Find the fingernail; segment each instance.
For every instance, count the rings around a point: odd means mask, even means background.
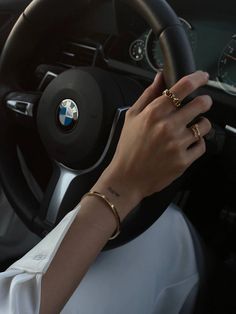
[[[208,72],[204,72],[207,78],[208,80],[210,76]]]

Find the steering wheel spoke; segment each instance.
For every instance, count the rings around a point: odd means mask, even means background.
[[[55,163],[54,166],[54,170],[49,183],[42,202],[40,210],[41,214],[45,218],[43,218],[48,224],[53,226],[58,221],[58,217],[60,216],[63,209],[68,211],[73,208],[65,208],[69,206],[64,206],[64,201],[68,194],[70,189],[78,175],[75,171],[70,170],[59,164]]]
[[[74,170],[67,167],[58,162],[54,162],[53,172],[42,201],[41,200],[40,213],[40,221],[44,221],[45,225],[53,226],[58,222],[71,210],[77,205],[84,194],[92,187],[99,177],[101,173],[109,163],[113,155],[120,135],[126,112],[128,108],[119,108],[115,116],[108,140],[103,152],[97,162],[87,169],[79,170]]]
[[[77,205],[84,194],[91,188],[98,178],[100,173],[97,168],[86,171],[77,171],[71,170],[63,166],[64,165],[55,164],[54,171],[46,191],[43,202],[41,204],[40,212],[42,217],[41,218],[45,223],[45,224],[50,226],[54,226],[70,211]]]

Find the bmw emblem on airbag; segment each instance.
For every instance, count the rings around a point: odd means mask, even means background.
[[[73,100],[69,99],[64,99],[60,104],[58,108],[57,115],[58,121],[61,128],[65,130],[70,130],[74,127],[78,120],[79,116],[79,111],[77,105]]]

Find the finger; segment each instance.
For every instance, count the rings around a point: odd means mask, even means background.
[[[144,110],[144,108],[148,105],[155,99],[161,95],[165,85],[164,80],[163,74],[160,71],[156,76],[153,82],[144,92],[133,106],[131,107],[132,109],[135,113],[139,113]]]
[[[177,98],[181,101],[184,99],[200,87],[204,85],[208,82],[209,78],[209,74],[205,72],[201,71],[197,71],[192,74],[189,75],[184,77],[177,82],[170,90],[171,93]],[[165,102],[169,102],[175,110],[175,105],[171,98],[165,95],[162,95],[163,99],[165,99]]]
[[[193,131],[192,127],[191,127],[184,129],[184,144],[186,148],[190,147],[194,144],[199,141],[199,138],[197,134]],[[211,123],[210,122],[207,118],[202,117],[197,124],[198,130],[199,128],[200,136],[201,138],[207,135],[210,131],[212,127]]]
[[[208,111],[211,107],[213,103],[212,99],[209,95],[205,95],[203,96],[199,96],[180,109],[181,110],[176,111],[175,118],[177,122],[183,125],[187,125],[188,124],[192,121],[198,116]]]
[[[191,164],[205,154],[206,150],[206,146],[205,141],[202,137],[197,143],[187,150],[187,153],[190,163]]]

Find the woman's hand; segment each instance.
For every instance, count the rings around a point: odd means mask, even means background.
[[[208,111],[211,107],[212,101],[209,96],[199,96],[182,108],[177,109],[170,98],[162,94],[164,87],[162,75],[158,75],[152,85],[145,90],[143,94],[133,106],[128,110],[120,139],[113,159],[111,163],[104,173],[96,186],[100,187],[105,194],[110,193],[109,197],[116,198],[115,203],[120,202],[122,207],[127,203],[134,206],[145,197],[162,190],[183,174],[188,167],[196,160],[205,153],[205,142],[203,138],[211,129],[211,123],[205,118],[201,118],[198,124],[199,130],[201,134],[201,138],[197,139],[192,129],[186,126],[199,115]],[[183,78],[170,89],[181,101],[201,86],[206,84],[209,77],[207,73],[200,71],[196,72]]]

